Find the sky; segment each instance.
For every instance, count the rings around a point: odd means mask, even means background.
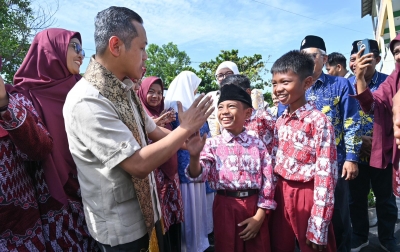
[[[306,35],[317,35],[324,39],[328,54],[335,51],[342,53],[349,59],[352,41],[356,40],[373,37],[372,21],[369,15],[361,19],[361,1],[343,0],[330,1],[310,0],[132,0],[98,0],[94,1],[82,0],[59,0],[59,8],[55,15],[55,21],[53,27],[58,27],[80,32],[87,57],[81,67],[81,72],[84,72],[89,61],[89,56],[95,53],[94,36],[94,18],[99,11],[107,8],[111,5],[128,7],[136,12],[143,18],[149,44],[152,43],[160,45],[172,42],[188,54],[192,62],[192,67],[197,69],[200,62],[207,61],[215,58],[221,50],[239,49],[239,56],[248,56],[261,53],[264,61],[267,61],[266,68],[270,69],[274,61],[290,50],[299,49],[301,42]],[[36,1],[47,8],[54,8],[53,0]]]

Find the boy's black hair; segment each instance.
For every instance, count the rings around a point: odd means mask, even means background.
[[[344,55],[340,53],[336,52],[334,52],[328,55],[327,65],[328,64],[330,66],[335,66],[339,64],[345,69],[346,69],[346,61],[347,61]]]
[[[296,74],[300,77],[301,81],[310,76],[312,76],[314,69],[314,62],[311,56],[297,50],[292,50],[285,54],[275,61],[271,69],[272,75],[279,73],[286,73],[291,71]]]
[[[244,90],[246,91],[247,89],[251,88],[250,81],[245,75],[237,74],[233,74],[235,75],[230,75],[226,76],[221,82],[220,85],[221,89],[224,85],[227,85],[232,84],[240,87]]]

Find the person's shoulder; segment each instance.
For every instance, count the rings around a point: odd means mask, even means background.
[[[344,85],[348,85],[350,82],[348,81],[350,80],[340,76],[335,76],[327,74],[324,74],[326,79],[331,83],[336,83],[340,85],[340,84]]]
[[[67,100],[69,100],[72,98],[76,99],[74,100],[84,99],[84,97],[98,97],[100,94],[98,90],[88,81],[84,78],[81,78],[74,86],[70,91],[67,96]]]
[[[325,128],[330,127],[332,127],[332,124],[327,115],[322,112],[316,108],[315,108],[310,111],[310,113],[306,116],[305,120],[311,123],[320,128],[321,127]]]

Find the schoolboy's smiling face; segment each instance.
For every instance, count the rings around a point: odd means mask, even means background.
[[[298,109],[306,103],[305,92],[312,84],[312,76],[309,76],[303,80],[301,80],[300,76],[289,70],[288,72],[284,73],[274,73],[272,78],[273,90],[274,95],[276,96],[283,105],[289,105],[289,112],[291,113]]]
[[[243,131],[243,127],[246,119],[250,118],[252,112],[252,108],[247,106],[240,101],[232,100],[227,100],[218,104],[218,110],[217,114],[219,122],[223,127],[234,135],[239,135]]]

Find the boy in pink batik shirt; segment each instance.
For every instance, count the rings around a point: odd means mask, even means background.
[[[312,77],[314,62],[309,56],[298,51],[290,51],[275,62],[271,70],[273,77],[273,91],[281,103],[289,106],[277,121],[274,137],[274,173],[278,178],[276,189],[275,198],[277,205],[270,222],[271,238],[271,249],[275,252],[294,251],[296,238],[302,252],[313,251],[336,251],[335,238],[331,221],[334,207],[334,194],[337,178],[337,156],[335,138],[333,126],[327,117],[317,109],[313,102],[306,102],[305,92],[313,83]]]
[[[250,135],[244,127],[245,120],[252,115],[252,105],[250,95],[236,85],[222,85],[220,98],[218,102],[218,118],[223,128],[221,135],[206,139],[205,136],[196,135],[187,141],[187,147],[191,157],[190,163],[186,171],[189,178],[195,181],[208,181],[212,189],[217,190],[217,194],[214,201],[213,210],[215,242],[215,251],[224,252],[262,251],[267,252],[271,251],[270,246],[268,223],[270,213],[276,206],[274,199],[274,181],[272,171],[272,160],[263,142],[257,137]],[[247,77],[240,75],[230,75],[223,80],[237,82],[246,81]]]

